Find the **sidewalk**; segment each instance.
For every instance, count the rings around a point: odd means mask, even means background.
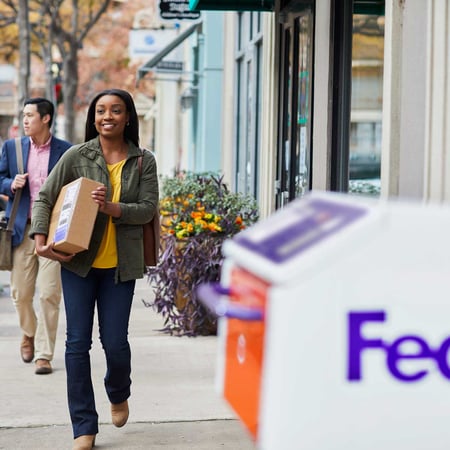
[[[103,378],[105,369],[104,358],[95,324],[91,358],[93,379],[100,425],[95,448],[101,450],[112,449],[131,450],[135,449],[158,450],[200,449],[205,450],[225,449],[234,450],[251,450],[255,447],[246,431],[229,406],[214,389],[216,365],[217,336],[189,338],[169,336],[158,331],[163,325],[162,318],[151,309],[144,306],[142,299],[150,302],[152,293],[145,279],[138,281],[132,311],[129,334],[132,353],[132,394],[129,400],[130,414],[128,425],[120,429],[111,425],[108,399],[103,388]],[[0,397],[3,405],[0,411],[0,449],[15,450],[57,450],[72,449],[72,432],[67,408],[64,363],[65,318],[62,304],[55,357],[52,363],[54,370],[52,375],[34,375],[34,364],[25,364],[20,360],[19,347],[21,336],[14,308],[9,297],[9,272],[0,272],[0,284],[5,288],[0,294],[0,353],[2,357],[0,368]]]

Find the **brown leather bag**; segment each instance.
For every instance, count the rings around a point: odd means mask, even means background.
[[[144,261],[146,266],[157,266],[159,258],[160,236],[160,226],[159,207],[157,207],[154,216],[151,221],[143,225],[143,235],[144,257]],[[143,155],[138,158],[139,176],[142,172],[142,161]],[[141,149],[142,153],[147,150]]]
[[[160,230],[159,209],[157,209],[153,218],[150,222],[143,224],[143,234],[144,256],[145,266],[155,266],[158,264],[159,254],[160,234]]]

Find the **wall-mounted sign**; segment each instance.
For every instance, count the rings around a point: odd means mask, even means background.
[[[178,32],[176,29],[159,29],[155,30],[149,29],[140,29],[138,30],[130,30],[129,39],[129,55],[132,61],[141,60],[145,60],[151,58],[163,49],[177,36]],[[167,61],[182,61],[182,55],[181,50],[175,49],[172,54],[167,56]]]
[[[191,11],[189,7],[189,0],[159,0],[159,5],[160,15],[161,19],[166,20],[199,20],[201,12],[196,11]]]
[[[157,71],[162,72],[181,72],[183,69],[183,62],[181,61],[167,61],[161,60],[156,66]]]

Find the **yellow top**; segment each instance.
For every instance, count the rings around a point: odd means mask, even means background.
[[[112,217],[110,215],[102,241],[96,257],[93,263],[93,267],[103,269],[116,267],[118,262],[117,258],[116,235],[116,231],[115,226],[112,221]],[[121,191],[121,173],[126,160],[121,161],[111,165],[107,164],[108,169],[112,186],[112,202],[119,202]]]

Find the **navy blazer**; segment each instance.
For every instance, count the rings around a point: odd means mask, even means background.
[[[15,144],[15,139],[9,139],[3,144],[0,162],[0,193],[8,196],[9,198],[6,209],[5,217],[9,218],[12,206],[14,195],[11,189],[11,185],[18,172]],[[27,182],[22,191],[21,197],[14,225],[14,230],[12,238],[12,246],[18,246],[23,240],[30,207],[30,194],[29,185]],[[50,152],[48,174],[50,172],[66,150],[71,147],[70,143],[52,136],[50,146]],[[30,139],[27,135],[21,138],[23,159],[24,174],[27,172],[27,168],[30,145]]]

